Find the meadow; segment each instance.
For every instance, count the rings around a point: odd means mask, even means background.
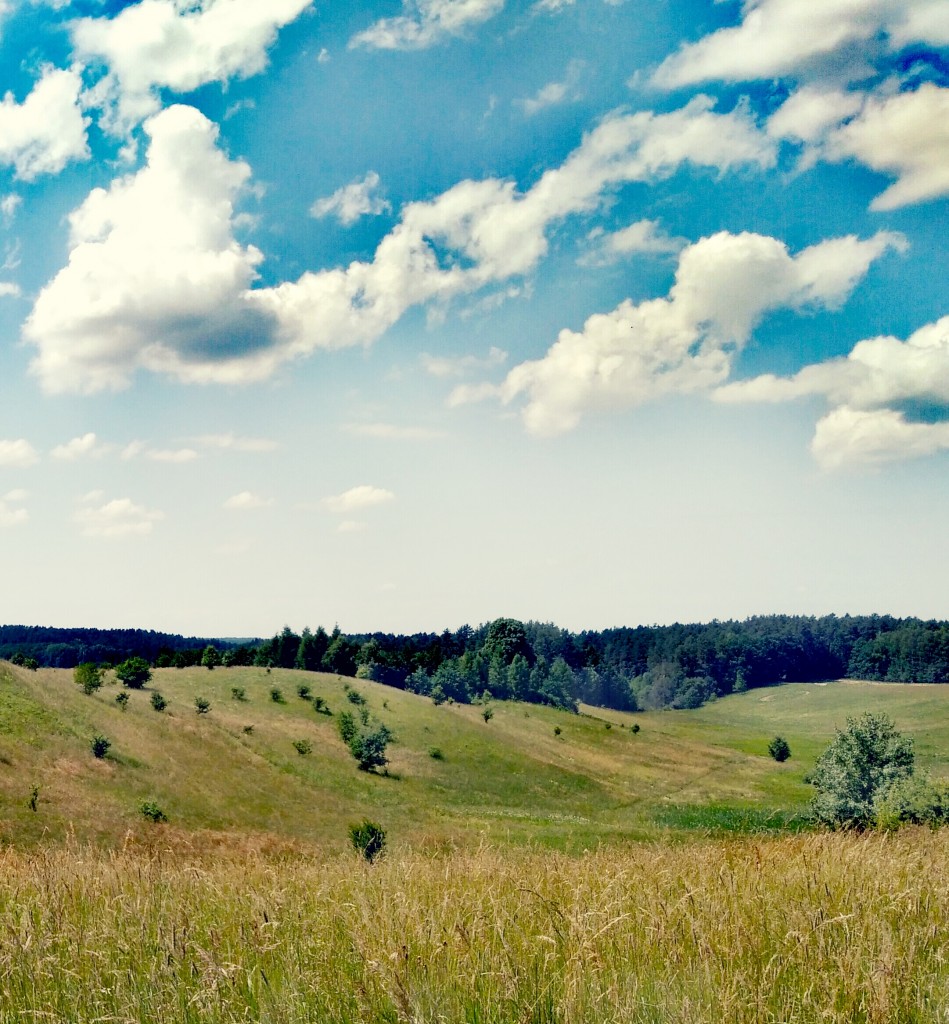
[[[498,701],[487,722],[478,706],[439,705],[414,695],[340,677],[261,669],[163,670],[121,710],[115,685],[85,696],[66,671],[0,667],[0,1024],[33,1020],[65,1022],[265,1022],[541,1024],[723,1022],[938,1022],[949,1018],[949,833],[919,829],[861,835],[817,832],[807,822],[807,772],[847,716],[882,709],[916,742],[920,765],[938,775],[949,774],[949,687],[849,683],[786,685],[734,695],[694,711],[625,714],[585,707],[580,714]],[[360,772],[336,733],[336,718],[349,707],[344,686],[355,687],[395,735],[387,776]],[[348,846],[347,827],[367,816],[382,823],[389,835],[387,855],[369,865]],[[788,738],[793,757],[779,765],[766,752],[776,732]],[[98,732],[113,741],[107,758],[93,758],[89,739]],[[296,694],[305,684],[334,711],[326,716]],[[146,800],[163,808],[169,823],[151,824],[140,812]],[[170,701],[160,714],[149,703],[154,688]],[[197,715],[194,696],[206,697],[211,711]],[[298,754],[294,740],[310,743],[310,754]]]

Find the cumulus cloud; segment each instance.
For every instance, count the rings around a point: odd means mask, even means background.
[[[242,453],[270,453],[280,448],[277,442],[269,439],[261,438],[241,437],[228,432],[223,434],[211,434],[201,435],[193,439],[193,443],[202,448],[224,450],[231,450]]]
[[[673,238],[668,235],[657,220],[643,219],[619,230],[607,233],[600,229],[595,229],[586,237],[590,248],[578,261],[581,265],[601,266],[613,263],[627,256],[639,253],[662,255],[677,253],[687,244],[685,239]]]
[[[0,282],[0,297],[19,297],[21,294],[21,288],[14,282]]]
[[[58,174],[70,161],[89,159],[86,131],[87,122],[80,109],[79,98],[82,82],[78,71],[46,67],[37,83],[21,105],[9,92],[0,100],[0,165],[13,166],[17,177],[29,181],[41,174]],[[15,197],[4,197],[3,215],[10,216],[18,204]]]
[[[579,98],[576,90],[582,70],[585,62],[578,60],[573,60],[569,64],[565,78],[561,81],[551,82],[544,86],[532,97],[514,101],[527,116],[531,116],[550,106],[556,105],[564,101]]]
[[[344,515],[392,501],[395,497],[394,493],[388,490],[369,485],[358,485],[338,495],[325,498],[322,503],[323,507],[332,513]]]
[[[166,88],[178,93],[188,93],[207,83],[252,76],[266,68],[268,47],[274,42],[278,29],[296,19],[313,0],[192,0],[143,0],[125,8],[113,18],[80,18],[71,23],[72,42],[77,57],[89,65],[104,64],[108,70],[89,96],[90,101],[114,111],[115,125],[125,130],[159,109],[158,89]]]
[[[39,461],[39,457],[36,451],[30,443],[24,439],[10,440],[0,440],[0,467],[7,467],[24,468],[32,465]]]
[[[198,452],[190,448],[181,448],[177,449],[152,449],[146,450],[145,454],[147,458],[153,461],[171,464],[182,464],[191,462],[199,458]]]
[[[721,232],[692,244],[680,254],[675,282],[667,297],[635,304],[627,300],[610,313],[591,316],[580,332],[564,329],[544,358],[515,366],[497,391],[505,403],[524,397],[523,419],[530,433],[554,435],[575,427],[586,410],[628,406],[669,394],[710,390],[728,378],[734,356],[747,342],[755,326],[767,312],[777,309],[836,308],[842,304],[873,262],[889,248],[902,245],[902,237],[882,232],[864,242],[852,236],[825,241],[792,256],[780,240],[747,232],[736,235]]]
[[[390,203],[375,194],[380,182],[379,174],[371,170],[363,179],[358,179],[339,189],[330,196],[319,199],[312,205],[310,212],[312,216],[320,219],[334,214],[341,223],[348,226],[363,216],[374,216],[383,214],[391,209]]]
[[[52,458],[63,461],[74,461],[89,457],[101,457],[113,450],[115,446],[98,443],[96,434],[91,431],[81,436],[74,438],[53,448],[50,454]]]
[[[463,376],[470,373],[502,366],[507,361],[508,353],[493,345],[485,356],[466,355],[453,357],[445,356],[434,356],[424,352],[420,357],[421,363],[426,372],[433,376],[440,378],[446,378]]]
[[[21,525],[29,521],[29,512],[21,506],[28,496],[27,492],[22,490],[14,490],[0,497],[0,528]]]
[[[249,491],[244,491],[230,497],[223,503],[223,507],[230,510],[245,510],[256,509],[270,506],[274,504],[274,500]]]
[[[744,0],[740,25],[721,29],[681,48],[662,63],[653,76],[653,83],[663,88],[675,88],[713,80],[744,81],[781,76],[806,71],[830,61],[834,55],[856,45],[863,48],[882,37],[886,47],[896,51],[912,41],[942,45],[949,41],[949,7],[941,0],[823,0],[819,3],[803,3],[798,0]],[[866,74],[865,62],[849,61],[843,56],[852,80]]]
[[[193,107],[173,106],[145,122],[150,142],[144,168],[92,193],[70,217],[72,247],[67,266],[42,290],[25,325],[24,338],[39,350],[30,367],[46,391],[93,391],[126,387],[137,368],[167,374],[187,382],[245,382],[269,377],[280,364],[313,352],[374,342],[412,306],[451,299],[532,271],[547,252],[549,225],[571,215],[595,210],[609,190],[629,181],[653,181],[667,177],[685,163],[724,171],[742,165],[773,166],[776,147],[741,106],[727,114],[715,114],[711,98],[698,96],[682,109],[666,114],[640,113],[607,117],[559,167],[547,171],[529,191],[519,194],[513,181],[463,181],[429,201],[407,204],[397,225],[381,241],[371,262],[355,261],[345,268],[311,272],[270,288],[252,288],[262,253],[234,239],[234,201],[250,175],[246,163],[228,160],[216,146],[217,129]]]
[[[485,22],[499,13],[504,7],[504,0],[403,0],[404,14],[396,17],[381,19],[353,37],[349,44],[350,48],[363,47],[371,49],[400,50],[425,49],[448,38],[462,34],[467,29]]]
[[[149,535],[153,530],[154,524],[164,518],[164,512],[149,510],[127,498],[115,499],[100,505],[95,503],[102,499],[100,492],[93,492],[83,499],[83,507],[77,510],[73,519],[79,526],[83,535],[91,537],[112,538]]]
[[[818,423],[811,449],[822,466],[832,468],[854,461],[870,462],[929,454],[948,447],[949,429],[949,315],[914,332],[905,342],[887,335],[858,342],[847,357],[809,365],[791,377],[765,375],[728,385],[714,397],[723,402],[776,402],[817,395],[825,397],[834,409]]]
[[[539,13],[557,13],[566,8],[574,5],[575,0],[536,0],[532,7],[532,11]]]

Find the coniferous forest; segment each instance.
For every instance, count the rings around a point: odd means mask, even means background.
[[[807,682],[844,678],[894,682],[949,683],[949,622],[878,616],[759,616],[740,621],[629,627],[572,632],[547,623],[501,618],[478,626],[407,635],[385,633],[349,634],[320,627],[297,634],[289,626],[267,640],[198,638],[131,629],[107,630],[0,625],[0,657],[55,667],[70,667],[83,662],[114,664],[132,656],[142,657],[157,667],[256,665],[329,672],[371,680],[431,697],[435,701],[471,702],[485,697],[521,700],[575,710],[579,702],[624,710],[697,707],[718,696],[784,681]]]

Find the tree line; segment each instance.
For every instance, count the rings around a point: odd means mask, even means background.
[[[205,640],[134,630],[58,630],[35,627],[0,627],[0,657],[32,657],[41,665],[68,667],[87,661],[112,664],[137,655],[157,667],[252,665],[329,672],[376,681],[443,701],[470,702],[485,698],[522,700],[575,710],[580,702],[624,710],[696,707],[717,696],[783,681],[809,682],[847,677],[892,682],[949,682],[949,622],[877,616],[830,616],[759,616],[740,621],[629,627],[574,633],[551,624],[505,618],[436,634],[344,633],[338,628],[294,631],[288,626],[267,640],[233,641]]]

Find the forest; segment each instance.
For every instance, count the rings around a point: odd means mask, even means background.
[[[949,622],[875,615],[810,617],[779,615],[710,623],[628,627],[572,632],[549,623],[500,618],[488,623],[435,633],[343,633],[339,628],[293,631],[288,625],[270,639],[229,640],[190,637],[139,630],[60,629],[51,627],[0,626],[0,658],[32,661],[42,666],[70,667],[83,662],[114,664],[135,655],[158,667],[252,665],[322,671],[371,680],[431,697],[435,702],[515,699],[575,710],[580,702],[622,710],[697,707],[718,696],[784,681],[807,682],[846,678],[893,682],[949,683]]]

